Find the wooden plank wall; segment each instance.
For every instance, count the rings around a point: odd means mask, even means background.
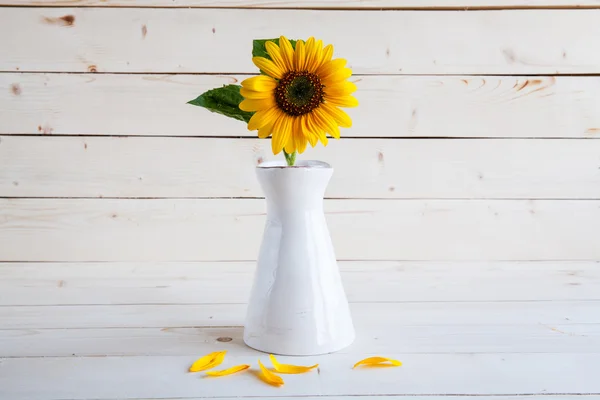
[[[273,158],[267,141],[258,139],[241,124],[184,104],[205,89],[240,80],[256,71],[250,61],[250,39],[285,34],[291,37],[317,36],[336,45],[336,55],[351,60],[361,106],[351,112],[356,124],[339,140],[301,155],[328,161],[337,169],[327,193],[326,209],[340,260],[516,260],[599,260],[600,236],[595,233],[600,221],[600,73],[600,10],[596,1],[487,1],[468,11],[475,3],[454,1],[437,8],[435,2],[390,1],[386,2],[220,2],[184,0],[40,2],[3,0],[0,9],[0,179],[0,262],[180,261],[255,260],[264,218],[264,206],[254,174],[255,164]]]

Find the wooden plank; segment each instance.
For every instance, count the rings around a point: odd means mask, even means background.
[[[485,395],[486,400],[548,400],[548,396],[544,395],[503,396]],[[454,396],[436,395],[434,396],[419,396],[419,399],[426,400],[470,400],[466,397],[473,397],[471,396]],[[319,395],[315,396],[302,396],[302,400],[347,400],[347,396],[326,396]],[[416,396],[408,395],[378,395],[376,400],[399,400],[408,399],[412,400]],[[552,395],[551,400],[581,400],[581,396],[577,394],[566,395]],[[278,396],[276,397],[267,397],[265,398],[280,400],[297,400],[297,397],[284,397]],[[369,395],[352,395],[352,399],[372,399],[373,397]],[[185,400],[204,400],[211,397],[186,397]],[[239,400],[241,397],[219,397],[219,400]],[[594,396],[586,395],[585,400],[600,400],[600,396]],[[168,399],[164,398],[160,400],[180,400],[181,397],[177,399],[173,398]]]
[[[247,303],[255,267],[255,262],[204,262],[170,263],[0,263],[0,305],[33,305],[166,304]],[[443,262],[361,261],[343,261],[339,263],[346,293],[350,302],[506,301],[595,300],[600,300],[600,262],[476,262],[469,263]]]
[[[257,358],[267,361],[266,355],[257,352],[250,356],[228,355],[224,367],[244,363],[252,365],[252,370],[229,378],[204,379],[198,374],[189,374],[185,372],[197,355],[162,357],[94,357],[5,359],[0,365],[0,397],[13,400],[94,399],[137,399],[217,397],[253,396],[263,398],[278,396],[355,395],[447,395],[522,394],[567,395],[581,393],[597,395],[600,391],[600,382],[596,379],[600,361],[598,354],[409,354],[389,353],[385,355],[403,360],[403,367],[354,370],[350,368],[362,355],[336,354],[301,359],[281,358],[287,362],[320,363],[319,371],[306,374],[285,376],[286,385],[277,389],[262,383],[253,372],[257,367]]]
[[[344,140],[310,149],[298,158],[324,160],[336,168],[326,193],[327,198],[451,198],[554,198],[600,199],[600,141],[572,140],[417,140],[366,139],[362,140]],[[263,192],[255,175],[255,165],[263,160],[284,159],[282,155],[272,156],[270,140],[255,139],[169,138],[24,137],[0,136],[0,197],[93,197],[162,198],[263,197]],[[227,159],[236,161],[233,166]]]
[[[551,331],[553,327],[574,324],[598,324],[600,302],[593,300],[587,301],[469,302],[357,303],[350,304],[352,313],[358,328],[386,324],[388,330],[395,322],[413,326],[520,325],[526,324],[544,325]],[[31,329],[107,328],[221,327],[243,326],[246,309],[246,304],[195,304],[181,305],[177,304],[163,305],[152,305],[40,306],[0,306],[0,329],[16,330]],[[574,333],[581,329],[588,329],[584,327],[574,327]],[[590,327],[589,333],[595,332],[598,328]]]
[[[520,396],[485,396],[487,400],[548,400],[548,397],[543,395],[530,395]],[[464,396],[437,396],[419,396],[419,399],[428,400],[466,400]],[[301,400],[320,400],[324,398],[328,400],[347,400],[347,397],[331,396],[303,396]],[[400,400],[404,399],[413,398],[415,397],[410,395],[405,396],[401,395],[396,395],[384,396],[377,396],[377,400]],[[553,395],[551,400],[581,400],[580,395]],[[354,395],[351,397],[360,399],[365,398],[372,399],[372,396],[366,395]],[[277,400],[293,400],[298,399],[295,397],[283,397],[277,396]],[[584,400],[600,400],[600,396],[586,396]],[[238,400],[240,397],[220,397],[219,400]],[[200,400],[200,397],[188,400]],[[167,400],[178,400],[176,399],[164,399]]]
[[[600,72],[600,42],[594,39],[600,36],[600,10],[515,10],[468,12],[444,11],[407,11],[401,12],[371,11],[366,19],[363,13],[349,11],[184,9],[40,8],[4,8],[0,16],[0,46],[3,50],[0,71],[140,72],[257,73],[250,56],[250,39],[277,36],[284,32],[291,38],[304,37],[308,26],[313,35],[336,45],[336,56],[348,59],[356,74],[584,74]],[[28,35],[14,35],[13,32],[28,32]],[[240,25],[245,29],[240,37]]]
[[[473,353],[596,353],[600,358],[600,323],[592,324],[543,325],[534,323],[512,326],[478,325],[413,326],[404,321],[385,321],[367,326],[356,320],[358,339],[354,345],[339,352],[345,354],[361,354],[368,352],[383,354],[392,353],[406,354]],[[207,354],[219,348],[237,356],[255,354],[255,352],[243,344],[243,327],[211,328],[187,328],[49,329],[0,330],[0,357],[7,358],[32,357],[72,357],[129,356],[178,356],[200,354]]]
[[[364,76],[351,78],[358,86],[359,107],[347,110],[353,118],[353,128],[341,130],[344,137],[509,137],[600,138],[600,77],[534,76],[517,77],[481,76]],[[226,84],[239,83],[245,76],[188,75],[39,74],[0,73],[0,134],[145,135],[214,136],[256,136],[256,132],[249,132],[243,123],[184,103],[205,91]]]
[[[242,0],[0,0],[0,5],[7,6],[36,6],[49,7],[56,6],[99,7],[162,7],[175,8],[179,7],[218,8],[250,8],[299,9],[457,9],[461,10],[470,9],[519,8],[546,8],[550,7],[573,8],[598,7],[600,3],[596,0],[442,0],[322,0],[292,1],[270,0],[254,0],[250,1]]]
[[[142,200],[96,199],[0,199],[0,261],[181,261],[254,260],[257,256],[265,220],[265,202],[261,199],[204,200],[186,199],[146,199]],[[600,219],[600,201],[591,200],[325,200],[325,209],[338,260],[600,260],[600,237],[594,233]]]

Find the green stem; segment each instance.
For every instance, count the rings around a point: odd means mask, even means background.
[[[297,152],[292,152],[294,153],[289,154],[284,150],[283,152],[288,166],[293,166],[295,163]]]

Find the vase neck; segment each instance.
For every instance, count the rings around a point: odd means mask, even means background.
[[[269,211],[293,211],[322,210],[324,194],[328,183],[333,172],[332,168],[323,162],[315,165],[300,165],[292,167],[269,166],[257,168],[257,176],[266,197],[268,205]]]

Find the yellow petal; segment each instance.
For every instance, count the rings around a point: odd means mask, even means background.
[[[340,127],[349,128],[352,126],[352,121],[348,114],[342,110],[335,106],[327,103],[323,103],[320,108],[321,108],[329,115],[333,117]]]
[[[293,135],[291,135],[284,147],[285,152],[289,154],[292,154],[297,151],[296,150],[294,139]]]
[[[261,378],[267,383],[274,386],[280,386],[284,384],[284,382],[282,378],[274,373],[270,371],[262,364],[260,360],[258,362],[260,368],[262,372]]]
[[[293,374],[298,374],[307,372],[319,366],[319,363],[312,366],[306,367],[308,366],[298,366],[286,364],[281,364],[276,360],[275,356],[271,354],[269,357],[273,365],[275,370],[280,373]]]
[[[321,81],[326,87],[334,85],[338,83],[347,79],[352,76],[352,70],[348,68],[343,68],[341,69],[336,71],[325,78],[322,78]]]
[[[329,76],[344,68],[347,62],[345,59],[339,58],[330,61],[321,65],[317,71],[317,75],[323,80]]]
[[[313,49],[313,53],[311,57],[307,63],[307,70],[312,73],[316,71],[321,64],[321,60],[323,55],[323,44],[321,40],[314,43]]]
[[[315,110],[313,110],[312,115],[312,119],[319,132],[324,131],[322,132],[327,132],[328,127],[327,123],[323,119],[322,115],[320,114]]]
[[[319,139],[323,145],[324,146],[326,147],[328,143],[328,139],[325,133],[324,132],[320,132],[319,137]]]
[[[249,78],[245,79],[241,84],[243,88],[250,90],[257,91],[270,91],[275,89],[278,83],[272,78],[268,76],[264,75],[260,75]]]
[[[317,120],[314,112],[312,113],[307,115],[307,121],[311,131],[321,141],[324,146],[327,146],[328,142],[328,139],[324,131],[325,128],[321,127]]]
[[[289,119],[289,124],[290,128],[289,135],[287,141],[284,145],[284,149],[286,153],[291,154],[297,151],[297,149],[296,136],[294,132],[294,123],[296,119],[297,118],[291,117],[287,117],[288,121]]]
[[[309,68],[313,61],[315,53],[315,41],[314,37],[311,37],[306,41],[305,46],[305,61],[304,68],[305,70],[309,70]]]
[[[330,86],[326,86],[324,89],[325,95],[336,96],[344,96],[349,95],[357,90],[357,86],[353,83],[345,80],[334,84]]]
[[[285,71],[287,68],[286,64],[281,53],[279,46],[277,46],[274,42],[268,41],[265,44],[266,49],[273,62],[281,69]]]
[[[260,139],[264,139],[269,137],[271,135],[273,126],[274,125],[270,124],[263,127],[259,128],[258,132],[258,136]]]
[[[248,123],[248,130],[252,131],[259,129],[264,126],[270,123],[274,123],[279,114],[279,110],[275,106],[265,110],[257,111],[251,118]]]
[[[250,365],[244,365],[238,365],[224,370],[216,371],[207,371],[206,374],[210,376],[218,377],[223,376],[230,375],[247,369],[250,368]]]
[[[301,123],[302,129],[308,141],[311,145],[311,147],[315,147],[318,141],[318,134],[314,133],[313,129],[310,125],[310,117],[307,115],[303,115],[301,118]]]
[[[239,104],[239,108],[244,111],[257,111],[269,109],[275,105],[274,99],[269,97],[270,98],[258,99],[245,99]]]
[[[294,55],[294,61],[295,69],[299,71],[303,71],[304,69],[306,56],[305,51],[305,45],[303,41],[299,39],[296,43]]]
[[[247,89],[242,87],[240,90],[240,93],[244,98],[249,99],[262,99],[270,97],[274,97],[274,92],[273,90],[263,91],[255,91]]]
[[[284,71],[274,63],[274,62],[263,57],[253,57],[252,60],[253,62],[258,68],[269,76],[274,78],[279,79],[283,76]]]
[[[391,365],[396,366],[401,366],[402,364],[400,361],[388,358],[382,357],[370,357],[365,359],[364,359],[356,363],[353,368],[356,368],[357,366],[364,365],[377,365],[387,363],[391,363]]]
[[[301,155],[305,151],[307,143],[307,139],[302,127],[302,121],[301,117],[296,117],[293,122],[292,129],[292,133],[295,143],[296,149]]]
[[[262,139],[266,138],[270,136],[273,130],[274,125],[281,113],[277,108],[274,108],[275,112],[272,118],[261,127],[258,131],[258,137]]]
[[[325,100],[331,104],[340,107],[357,107],[358,105],[358,101],[355,97],[351,96],[347,95],[349,96],[325,96]]]
[[[225,357],[226,352],[224,351],[217,355],[214,360],[205,366],[202,370],[206,370],[211,369],[221,364],[223,361]]]
[[[281,35],[279,42],[279,46],[282,57],[284,62],[286,66],[286,70],[288,71],[293,69],[294,50],[291,44],[288,39]]]
[[[340,137],[340,129],[337,123],[334,118],[330,115],[326,114],[322,107],[312,112],[315,114],[315,119],[319,125],[323,128],[324,131],[334,138],[339,139]]]
[[[189,368],[189,372],[197,372],[212,368],[222,363],[225,357],[226,351],[222,351],[218,352],[214,352],[206,355],[200,358],[193,363]]]
[[[272,138],[272,150],[275,155],[279,154],[288,143],[290,139],[291,133],[291,118],[285,114],[281,113],[273,127]]]
[[[334,50],[332,45],[331,44],[326,46],[323,50],[322,57],[320,61],[319,67],[327,63],[332,60],[333,52]]]

